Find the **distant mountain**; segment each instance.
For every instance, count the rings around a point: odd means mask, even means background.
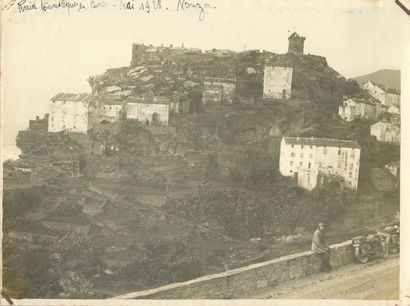
[[[381,84],[388,88],[397,89],[395,90],[400,90],[400,70],[395,70],[383,69],[372,73],[354,78],[359,84],[360,86],[368,81],[372,81],[372,82]]]

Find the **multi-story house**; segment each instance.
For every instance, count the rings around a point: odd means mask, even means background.
[[[48,132],[57,132],[64,131],[82,133],[87,133],[87,131],[93,128],[95,124],[97,124],[100,106],[99,101],[95,95],[86,93],[80,94],[60,93],[51,98],[49,119],[48,126]]]
[[[396,90],[387,88],[380,84],[376,84],[370,81],[369,81],[363,85],[363,88],[373,97],[378,100],[383,104],[381,105],[385,105],[386,107],[395,106],[400,109],[400,92]]]
[[[170,98],[160,97],[135,97],[131,96],[126,98],[126,102],[125,106],[126,110],[126,119],[136,119],[143,122],[147,125],[156,124],[164,125],[168,125],[169,116],[170,108]]]
[[[360,163],[360,147],[357,141],[317,138],[284,137],[281,142],[279,169],[281,174],[285,176],[292,176],[298,178],[298,185],[306,189],[314,189],[327,176],[333,176],[339,180],[342,186],[352,189],[357,189]]]
[[[338,113],[341,118],[346,121],[352,121],[356,119],[373,120],[377,120],[383,111],[384,107],[382,107],[381,102],[373,98],[368,99],[358,98],[352,97],[354,98],[344,98],[343,103],[339,107]]]
[[[371,125],[370,130],[370,135],[376,137],[377,141],[382,142],[399,145],[401,142],[400,132],[400,128],[398,125],[394,124],[391,122],[383,121],[383,120]]]

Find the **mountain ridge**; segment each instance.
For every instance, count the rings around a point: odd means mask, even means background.
[[[388,69],[381,69],[371,73],[367,74],[353,78],[352,79],[357,81],[361,87],[364,83],[365,83],[369,81],[373,81],[372,82],[381,84],[388,88],[399,90],[400,90],[401,86],[400,85],[400,70]]]

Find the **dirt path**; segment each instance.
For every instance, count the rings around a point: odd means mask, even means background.
[[[317,274],[300,279],[287,282],[272,288],[250,293],[241,297],[245,299],[376,299],[397,300],[399,295],[399,255],[391,255],[386,260],[381,259],[375,260],[363,265],[354,263],[341,267],[329,273]]]

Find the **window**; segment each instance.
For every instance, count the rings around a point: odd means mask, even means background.
[[[354,164],[352,162],[350,165],[350,170],[354,170],[353,169]]]
[[[294,148],[294,145],[292,143],[291,148]]]
[[[301,149],[305,148],[304,147],[304,145],[301,145]]]
[[[300,161],[299,166],[303,166],[303,162],[301,162]]]
[[[309,170],[311,167],[311,163],[309,161],[308,166]]]
[[[300,153],[300,157],[303,158],[304,156],[304,154],[302,153]]]
[[[290,161],[290,166],[293,166],[294,162],[292,161]]]
[[[51,119],[52,123],[54,121],[54,117],[52,115]]]
[[[338,151],[338,155],[341,155],[341,149],[339,147]]]
[[[310,149],[313,149],[313,147],[314,146],[310,145]]]
[[[349,176],[351,179],[352,175],[352,172],[349,172]]]
[[[296,155],[293,151],[291,154],[291,157],[295,157]]]
[[[327,148],[325,147],[323,147],[323,154],[326,155],[327,153]]]
[[[341,163],[338,163],[337,166],[337,168],[341,168]]]
[[[309,155],[310,160],[311,159],[313,158],[313,154],[311,152]]]

